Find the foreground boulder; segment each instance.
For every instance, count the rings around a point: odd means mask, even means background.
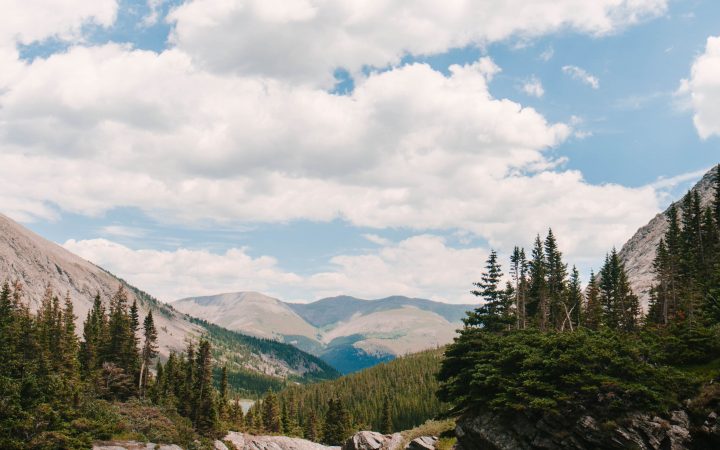
[[[98,442],[94,443],[92,449],[95,450],[184,450],[180,447],[173,444],[169,445],[149,443],[145,443],[136,441],[107,441],[103,442]]]
[[[685,411],[675,411],[666,419],[646,414],[630,414],[619,423],[610,422],[601,424],[591,416],[582,417],[574,423],[559,415],[546,415],[538,419],[519,414],[511,418],[502,418],[488,413],[460,418],[457,424],[456,431],[459,447],[463,450],[542,450],[568,449],[592,450],[597,448],[612,449],[661,450],[683,450],[692,448],[691,424]]]
[[[437,446],[438,438],[433,436],[421,436],[411,441],[406,448],[408,450],[435,450],[436,446]]]
[[[224,437],[223,441],[231,443],[237,450],[338,450],[340,447],[331,447],[316,443],[300,438],[294,438],[283,436],[256,436],[244,433],[236,432],[230,432]]]
[[[400,433],[396,433],[391,435],[385,435],[377,432],[369,431],[360,431],[347,440],[342,446],[342,450],[397,450],[402,446],[403,439]]]

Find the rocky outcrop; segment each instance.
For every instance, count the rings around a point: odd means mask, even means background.
[[[234,446],[236,450],[339,450],[339,447],[331,447],[309,441],[304,439],[281,436],[256,436],[244,433],[236,432],[230,432],[224,437],[223,441],[230,443]]]
[[[641,413],[627,415],[620,423],[611,422],[599,423],[594,417],[587,415],[572,423],[562,415],[546,415],[536,419],[520,413],[512,418],[502,418],[488,413],[465,417],[458,421],[456,431],[459,447],[463,450],[542,450],[570,449],[589,450],[601,448],[608,449],[663,450],[690,450],[693,438],[691,432],[692,427],[685,411],[674,411],[668,419]]]
[[[385,435],[377,432],[369,431],[360,431],[348,439],[342,446],[342,450],[399,450],[402,444],[403,439],[400,433],[396,433],[391,435]]]
[[[408,450],[435,450],[439,438],[432,436],[421,436],[411,441],[406,448]]]
[[[649,223],[638,230],[624,245],[618,254],[624,263],[629,277],[632,289],[640,298],[642,306],[646,309],[649,298],[649,291],[655,281],[652,265],[656,252],[657,245],[667,230],[668,224],[666,217],[667,210],[661,214],[656,215]],[[714,197],[714,181],[715,171],[713,168],[691,189],[699,193],[703,207],[710,205]],[[680,207],[680,201],[675,206]]]
[[[109,441],[107,442],[98,442],[93,445],[92,449],[95,450],[183,450],[182,448],[174,444],[170,445],[136,442],[138,441]]]

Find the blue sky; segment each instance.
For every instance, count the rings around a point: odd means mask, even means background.
[[[692,66],[706,53],[707,38],[720,35],[720,3],[713,1],[649,1],[637,11],[602,10],[605,16],[564,17],[560,25],[519,23],[500,8],[487,24],[458,22],[458,37],[450,31],[456,18],[433,24],[440,33],[437,46],[410,28],[391,34],[381,18],[364,25],[346,48],[334,49],[331,33],[354,33],[341,28],[321,37],[297,24],[323,16],[324,2],[300,2],[292,8],[270,2],[256,14],[213,10],[213,2],[120,1],[112,13],[89,10],[49,27],[39,38],[6,38],[21,77],[0,81],[0,104],[10,111],[0,118],[0,152],[22,167],[42,161],[67,173],[74,185],[47,192],[30,180],[11,189],[0,209],[42,235],[107,268],[165,300],[226,290],[259,290],[293,300],[309,300],[341,292],[366,297],[406,294],[457,302],[471,300],[466,293],[491,245],[506,254],[514,243],[524,245],[551,226],[566,231],[566,255],[587,273],[613,245],[618,245],[720,159],[718,133],[702,136],[692,118],[700,115],[711,128],[720,119],[700,101],[705,86],[691,77]],[[137,98],[117,97],[99,78],[106,74],[133,81]],[[258,121],[242,109],[260,97],[247,86],[261,86],[273,95],[257,105]],[[206,125],[199,131],[163,122],[173,115]],[[86,176],[106,164],[122,170],[91,180]],[[548,207],[526,208],[520,200],[548,190],[536,201]],[[225,151],[202,150],[208,142],[229,145]],[[208,29],[201,14],[222,19]],[[123,177],[135,170],[147,177],[134,181]],[[271,206],[254,216],[254,203]],[[474,67],[457,75],[450,66]],[[292,47],[295,36],[307,49]],[[657,181],[678,178],[667,186]],[[680,88],[690,78],[690,91]]]

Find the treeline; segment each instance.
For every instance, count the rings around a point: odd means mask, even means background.
[[[438,387],[436,376],[442,357],[443,349],[435,349],[399,358],[335,380],[303,386],[299,385],[286,388],[278,394],[271,392],[253,406],[245,417],[244,430],[259,433],[279,433],[296,436],[331,445],[340,445],[354,432],[361,429],[373,429],[389,433],[412,428],[441,413],[445,407],[434,395]]]
[[[720,166],[718,166],[715,184],[715,196],[712,204],[702,207],[700,195],[697,191],[689,192],[683,199],[679,208],[674,204],[670,207],[667,215],[668,229],[658,245],[653,265],[656,275],[656,282],[651,291],[651,300],[647,320],[652,323],[665,325],[686,320],[692,322],[710,319],[720,322]]]
[[[558,331],[573,330],[581,326],[592,329],[604,327],[616,330],[632,331],[639,325],[640,311],[638,297],[632,292],[624,266],[615,248],[608,254],[598,275],[591,272],[589,284],[585,293],[581,285],[580,274],[574,265],[570,271],[565,263],[552,228],[544,240],[536,236],[529,260],[523,248],[515,247],[510,259],[510,280],[503,285],[504,274],[496,252],[491,251],[480,279],[471,292],[484,300],[484,305],[469,313],[464,322],[467,327],[482,327],[488,331],[521,330],[531,328],[543,331],[554,330]]]
[[[88,448],[92,439],[109,439],[116,433],[128,433],[120,415],[157,405],[153,412],[172,424],[170,434],[177,437],[177,430],[191,429],[184,439],[192,441],[202,436],[215,437],[222,430],[228,396],[227,383],[220,393],[213,387],[211,347],[207,340],[201,339],[197,346],[191,342],[184,354],[171,354],[165,366],[158,361],[157,334],[151,310],[141,321],[136,303],[128,304],[128,296],[122,285],[106,304],[98,295],[84,323],[82,340],[77,339],[73,304],[68,294],[63,301],[48,288],[36,313],[32,314],[22,297],[22,287],[18,282],[12,286],[6,282],[0,291],[0,419],[0,449],[36,448]],[[116,408],[112,405],[131,405]]]
[[[680,208],[673,206],[668,210],[669,229],[658,246],[655,264],[656,281],[647,315],[642,316],[637,296],[632,292],[624,266],[615,250],[608,254],[599,274],[591,274],[588,286],[582,289],[576,268],[568,271],[551,230],[543,242],[537,237],[528,261],[523,249],[515,248],[510,261],[511,281],[502,285],[503,274],[495,252],[491,253],[473,293],[483,298],[485,304],[468,314],[459,337],[448,348],[439,373],[441,399],[452,404],[454,412],[492,412],[496,414],[561,414],[567,418],[592,413],[611,422],[626,412],[634,410],[662,413],[694,395],[701,384],[720,376],[720,318],[717,295],[720,290],[720,165],[716,172],[715,193],[712,205],[702,209],[698,193],[693,191],[685,197]],[[716,401],[720,401],[720,392],[715,392]]]

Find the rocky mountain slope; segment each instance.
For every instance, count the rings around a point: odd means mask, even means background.
[[[623,246],[619,253],[626,267],[633,290],[640,298],[642,306],[646,307],[649,300],[649,291],[654,281],[654,276],[652,265],[656,252],[657,245],[667,230],[668,224],[666,216],[667,210],[653,218],[649,223],[638,230]],[[704,175],[700,181],[691,190],[699,192],[703,207],[709,205],[714,197],[714,184],[715,168]],[[680,209],[681,199],[674,203]]]
[[[23,287],[24,299],[32,310],[36,310],[48,285],[59,297],[69,293],[73,303],[79,333],[96,294],[107,300],[114,294],[121,285],[127,290],[130,302],[137,300],[142,320],[151,309],[157,326],[160,355],[165,358],[171,351],[181,351],[187,346],[187,341],[196,339],[201,335],[207,335],[219,352],[217,358],[230,362],[230,369],[247,377],[253,377],[256,385],[289,378],[304,379],[330,379],[339,374],[325,362],[294,347],[274,341],[245,336],[203,323],[177,311],[172,307],[158,301],[148,294],[130,285],[101,268],[77,256],[58,245],[43,238],[0,213],[0,281],[20,282]]]
[[[472,309],[474,305],[452,305],[434,301],[397,296],[374,300],[364,300],[346,296],[328,298],[307,304],[286,303],[256,292],[239,292],[212,296],[185,298],[172,303],[175,309],[237,331],[289,343],[320,357],[344,373],[352,372],[398,356],[444,345],[452,340],[467,310]]]

